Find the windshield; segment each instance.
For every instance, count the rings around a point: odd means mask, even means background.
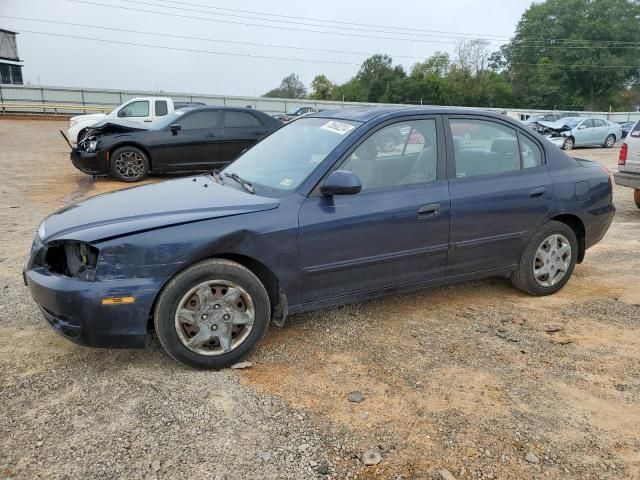
[[[224,173],[235,173],[244,180],[250,182],[259,194],[269,196],[281,196],[296,189],[331,152],[360,125],[360,122],[319,118],[303,118],[281,128],[257,144],[224,169]]]
[[[570,127],[568,128],[572,129],[578,126],[578,125],[581,121],[582,120],[578,120],[574,119],[575,120],[571,120],[566,123],[565,126]]]
[[[179,109],[181,110],[176,110],[152,122],[149,126],[149,130],[160,130],[178,121],[180,117],[190,110],[187,109]]]

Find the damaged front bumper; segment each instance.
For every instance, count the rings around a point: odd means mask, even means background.
[[[74,148],[69,155],[72,163],[78,170],[91,175],[106,175],[110,173],[110,168],[108,160],[104,152],[88,152]]]

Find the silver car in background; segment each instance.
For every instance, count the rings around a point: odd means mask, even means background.
[[[531,125],[537,132],[545,136],[553,143],[564,150],[570,150],[577,146],[601,146],[609,148],[614,147],[615,143],[622,138],[622,129],[620,125],[603,119],[595,118],[573,117],[568,117],[555,122],[537,122]]]

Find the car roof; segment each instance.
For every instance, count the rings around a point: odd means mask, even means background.
[[[185,112],[201,111],[218,110],[236,110],[252,112],[257,112],[264,113],[257,110],[244,107],[222,106],[200,105],[192,105],[194,106],[189,106],[181,108],[178,110]]]
[[[467,108],[455,108],[432,106],[380,107],[363,107],[329,110],[313,113],[304,118],[326,118],[339,119],[351,121],[366,122],[379,117],[386,117],[390,118],[407,115],[422,115],[445,114],[451,115],[480,114],[497,118],[507,118],[505,115],[481,109]]]

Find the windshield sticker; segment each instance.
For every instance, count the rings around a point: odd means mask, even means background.
[[[279,184],[284,187],[289,187],[293,185],[294,181],[293,179],[285,178]]]
[[[330,121],[321,127],[321,128],[338,134],[343,135],[349,132],[355,128],[354,126],[349,124],[337,121]]]

